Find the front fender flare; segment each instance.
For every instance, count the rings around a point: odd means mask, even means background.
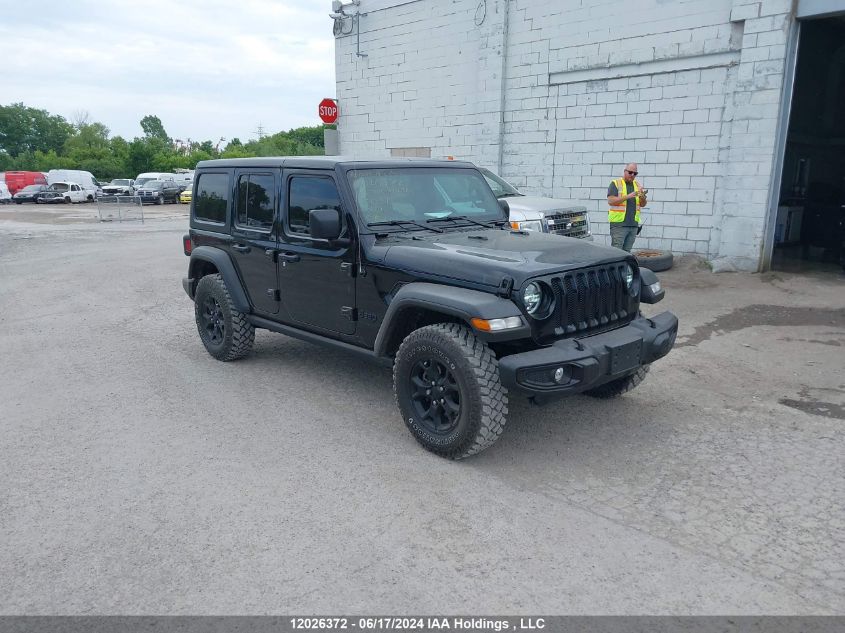
[[[193,249],[190,256],[189,277],[193,279],[194,284],[199,280],[195,278],[196,262],[205,261],[212,263],[220,273],[226,285],[235,308],[240,312],[249,313],[251,308],[242,284],[230,256],[225,251],[209,246],[200,246]]]
[[[459,318],[471,328],[471,318],[493,319],[522,316],[518,306],[512,301],[490,293],[464,288],[424,282],[412,282],[401,287],[389,304],[374,344],[374,353],[378,356],[386,356],[391,336],[399,325],[398,318],[406,309],[415,307]],[[530,329],[523,319],[523,326],[497,334],[484,333],[473,330],[481,339],[496,340],[530,337]]]

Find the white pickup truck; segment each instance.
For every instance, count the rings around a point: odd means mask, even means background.
[[[77,183],[71,182],[54,182],[48,186],[47,190],[41,193],[36,200],[37,203],[46,204],[87,202],[95,200],[96,190],[86,189]]]

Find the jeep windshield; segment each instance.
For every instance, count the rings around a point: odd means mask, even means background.
[[[479,223],[505,222],[507,218],[485,180],[476,170],[460,168],[407,168],[366,169],[350,170],[349,178],[356,204],[363,224],[385,227],[393,227],[397,230],[420,230],[428,227],[427,221],[454,217],[455,221],[449,224],[439,224],[439,228],[446,229],[461,225],[473,226]]]

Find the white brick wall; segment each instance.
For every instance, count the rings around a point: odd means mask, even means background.
[[[361,0],[360,49],[367,57],[357,57],[355,32],[336,39],[337,95],[340,102],[340,152],[360,156],[387,156],[392,148],[430,147],[432,157],[451,155],[493,168],[527,193],[551,195],[587,206],[598,238],[607,237],[606,188],[627,161],[639,162],[640,179],[651,191],[644,230],[636,245],[731,259],[740,269],[758,268],[765,224],[791,8],[790,0],[631,0],[626,3],[602,0],[574,4],[526,0],[442,0]]]

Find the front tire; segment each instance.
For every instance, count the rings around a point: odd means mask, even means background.
[[[443,323],[420,328],[407,336],[400,346],[395,359],[393,376],[396,401],[407,427],[418,442],[430,452],[452,459],[461,459],[485,450],[500,437],[505,427],[508,401],[506,389],[500,384],[497,360],[487,345],[476,338],[468,328],[454,323]]]
[[[633,373],[609,382],[596,388],[584,392],[586,395],[601,399],[608,399],[620,396],[638,386],[644,379],[651,366],[647,364],[641,366]]]
[[[241,358],[249,353],[254,343],[255,333],[254,327],[247,319],[245,314],[236,310],[226,285],[220,273],[203,277],[198,283],[195,295],[195,318],[200,338],[210,355],[221,361],[231,361]]]

